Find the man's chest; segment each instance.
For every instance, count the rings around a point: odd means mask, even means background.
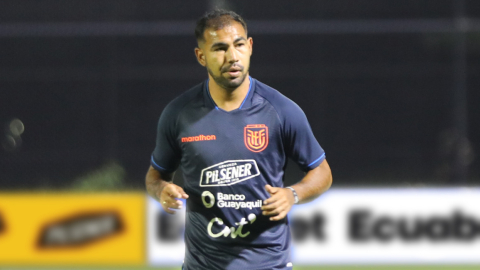
[[[252,112],[248,111],[242,111],[231,113],[215,110],[205,113],[198,112],[180,119],[178,129],[178,135],[177,139],[182,153],[182,157],[195,160],[210,165],[232,159],[257,159],[273,153],[278,155],[283,153],[282,140],[282,128],[277,116],[274,111],[265,109]]]

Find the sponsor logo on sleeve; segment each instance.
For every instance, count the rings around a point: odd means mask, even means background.
[[[252,125],[247,125],[244,129],[244,141],[247,148],[248,149],[253,152],[260,152],[264,150],[268,145],[269,140],[268,137],[268,128],[266,125],[262,124],[254,124]]]
[[[200,184],[201,187],[216,186],[228,186],[233,185],[260,175],[260,172],[257,165],[256,161],[252,159],[246,160],[233,160],[225,161],[203,169],[201,173]]]
[[[118,233],[123,230],[123,225],[119,215],[115,212],[103,212],[101,213],[96,213],[80,214],[57,222],[51,223],[44,227],[40,234],[38,245],[41,248],[72,247],[83,245],[112,235]]]

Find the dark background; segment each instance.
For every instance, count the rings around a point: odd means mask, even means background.
[[[475,0],[394,0],[229,1],[63,0],[1,0],[0,5],[0,124],[5,128],[0,135],[0,189],[68,188],[81,176],[113,163],[124,168],[123,183],[128,188],[143,189],[144,177],[154,145],[158,117],[168,102],[178,95],[206,78],[206,71],[196,62],[193,51],[196,44],[193,32],[196,20],[207,10],[215,6],[233,9],[245,18],[254,41],[251,76],[279,90],[303,108],[332,168],[335,186],[411,186],[478,185],[480,181],[480,126],[480,2]],[[292,162],[285,181],[296,182],[303,176]],[[24,123],[25,131],[19,136],[9,127],[15,118]]]

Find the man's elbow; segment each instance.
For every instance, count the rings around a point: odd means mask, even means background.
[[[148,194],[152,195],[154,192],[159,182],[160,178],[160,172],[151,166],[150,166],[146,174],[145,179],[145,186]]]
[[[328,190],[331,186],[333,182],[333,177],[331,172],[330,170],[326,178],[326,186],[325,191]]]
[[[326,160],[318,167],[320,167],[323,180],[322,183],[322,189],[321,193],[322,193],[329,189],[331,186],[333,182],[333,178],[331,170],[329,165]]]
[[[145,184],[147,188],[149,184],[149,182],[150,182],[152,178],[152,174],[154,170],[155,169],[151,166],[150,166],[146,174],[145,179]]]

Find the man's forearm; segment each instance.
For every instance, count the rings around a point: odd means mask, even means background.
[[[173,174],[165,174],[161,173],[153,168],[151,166],[147,173],[146,178],[146,189],[148,194],[152,197],[157,200],[159,200],[158,196],[156,195],[158,194],[162,191],[165,186],[172,182],[173,178]]]
[[[312,170],[310,170],[300,182],[292,186],[295,190],[299,198],[299,203],[305,203],[313,200],[329,189],[332,183],[332,176],[330,168],[326,160],[324,160],[319,166]]]

